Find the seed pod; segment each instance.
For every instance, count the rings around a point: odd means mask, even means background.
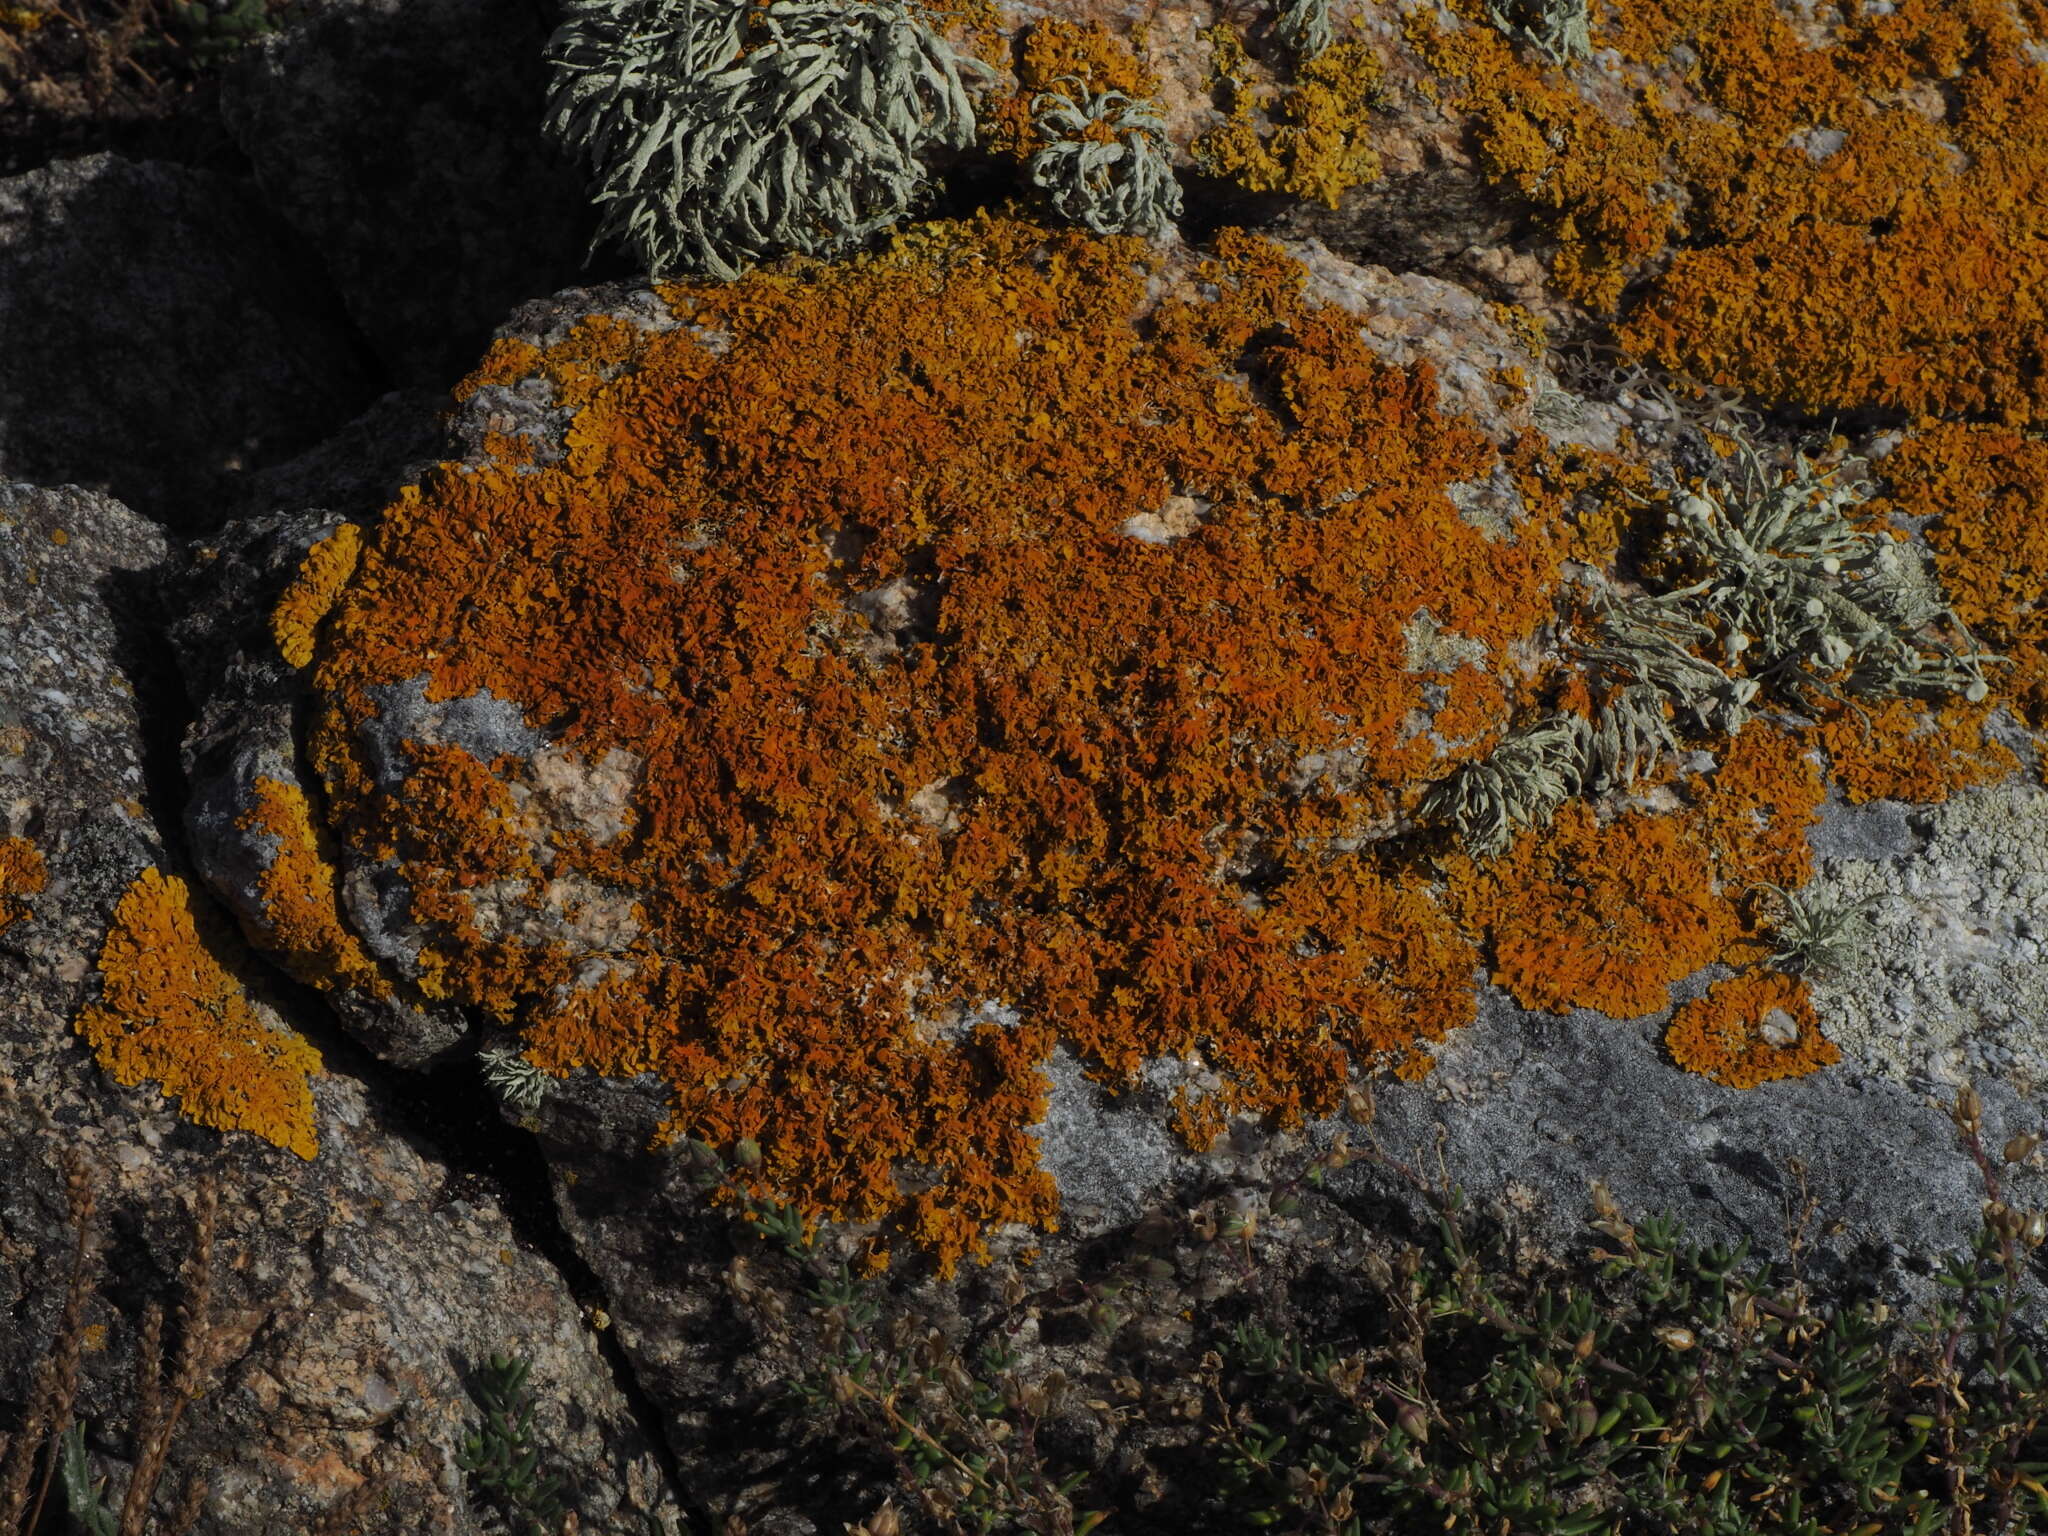
[[[1655,1336],[1670,1349],[1681,1352],[1693,1348],[1696,1341],[1692,1331],[1684,1327],[1672,1325],[1663,1325],[1654,1330]]]
[[[1535,1414],[1538,1424],[1547,1432],[1554,1432],[1564,1425],[1564,1413],[1553,1400],[1545,1399],[1538,1403]]]
[[[1555,1392],[1562,1383],[1562,1373],[1546,1361],[1536,1367],[1533,1374],[1539,1386],[1546,1392]]]
[[[2036,1210],[2029,1213],[2020,1235],[2020,1240],[2029,1248],[2039,1247],[2048,1236],[2048,1212]]]
[[[762,1157],[761,1150],[757,1141],[750,1137],[743,1137],[736,1142],[734,1148],[735,1157],[741,1165],[750,1169],[756,1169],[761,1165]]]
[[[1574,1359],[1583,1360],[1590,1356],[1596,1345],[1596,1336],[1594,1330],[1588,1329],[1577,1341],[1574,1347]]]
[[[1419,1404],[1405,1403],[1396,1415],[1396,1424],[1403,1434],[1418,1444],[1426,1444],[1428,1439],[1428,1425],[1426,1416]]]
[[[2009,1138],[2002,1151],[2003,1160],[2008,1163],[2018,1163],[2024,1161],[2040,1144],[2041,1139],[2038,1134],[2027,1132],[2016,1134]]]
[[[1983,1104],[1980,1096],[1971,1084],[1965,1083],[1958,1091],[1951,1108],[1951,1117],[1957,1127],[1967,1135],[1975,1135],[1981,1127]]]

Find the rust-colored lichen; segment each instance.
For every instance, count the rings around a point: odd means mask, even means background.
[[[889,257],[665,292],[686,328],[642,338],[592,378],[561,466],[445,468],[389,509],[321,646],[314,744],[345,837],[397,866],[433,939],[419,984],[517,1023],[547,1070],[659,1071],[673,1088],[673,1133],[760,1143],[762,1182],[814,1212],[894,1219],[949,1266],[995,1221],[1050,1222],[1053,1196],[1025,1128],[1044,1103],[1037,1067],[1058,1040],[1116,1089],[1149,1057],[1198,1054],[1220,1081],[1213,1109],[1294,1119],[1334,1108],[1355,1065],[1420,1066],[1415,1048],[1471,1017],[1474,954],[1416,874],[1349,848],[1382,832],[1413,787],[1503,729],[1523,681],[1509,657],[1548,618],[1563,541],[1540,497],[1512,540],[1494,540],[1460,516],[1442,488],[1486,475],[1492,447],[1435,410],[1432,375],[1381,364],[1346,314],[1305,301],[1300,270],[1275,248],[1237,236],[1145,314],[1162,251],[991,221],[915,232]],[[491,691],[585,762],[619,747],[643,763],[629,840],[534,839],[519,807],[530,765],[419,746],[402,794],[383,793],[354,746],[377,684],[423,676],[432,700]],[[1445,695],[1465,748],[1431,738],[1433,680],[1404,670],[1403,630],[1422,611],[1485,651]],[[551,893],[581,882],[634,900],[593,978]],[[981,1021],[987,1002],[1021,1009],[1023,1028]],[[898,1167],[919,1164],[915,1197],[898,1188]],[[531,904],[534,940],[505,912]]]
[[[318,1152],[309,1076],[321,1067],[317,1051],[296,1034],[272,1028],[260,1018],[242,986],[220,957],[223,939],[202,923],[183,880],[147,868],[119,901],[99,962],[102,998],[80,1012],[75,1025],[103,1066],[124,1087],[154,1079],[188,1119],[214,1128],[245,1130],[307,1159]]]
[[[296,576],[280,598],[271,615],[271,632],[280,652],[293,668],[303,668],[311,662],[315,646],[316,629],[353,573],[361,550],[361,529],[355,524],[346,522],[311,547]]]
[[[305,793],[295,784],[264,775],[256,780],[252,802],[237,824],[276,840],[277,846],[257,884],[264,920],[256,939],[280,958],[298,980],[329,990],[357,989],[375,996],[388,996],[392,988],[340,916],[333,856],[324,833],[315,822]]]
[[[1733,904],[1715,879],[1713,853],[1696,828],[1677,816],[1630,812],[1603,826],[1590,807],[1568,802],[1550,827],[1525,834],[1507,855],[1483,866],[1460,854],[1451,865],[1454,896],[1470,925],[1490,933],[1495,980],[1526,1008],[1557,1013],[1584,1006],[1627,1019],[1665,1007],[1670,984],[1719,957],[1741,932]]]
[[[1248,62],[1235,32],[1224,22],[1210,32],[1217,88],[1226,97],[1227,120],[1200,137],[1189,151],[1200,168],[1254,192],[1278,192],[1338,207],[1344,192],[1378,178],[1381,163],[1371,143],[1369,114],[1377,104],[1382,65],[1371,46],[1354,42],[1336,44],[1299,68],[1291,86],[1258,91],[1248,83]]]
[[[1822,39],[1772,0],[1646,0],[1596,11],[1594,44],[1617,52],[1618,74],[1588,64],[1568,75],[1521,58],[1465,4],[1471,24],[1439,33],[1426,7],[1411,14],[1410,39],[1475,122],[1483,169],[1545,210],[1558,245],[1553,270],[1564,292],[1593,308],[1612,311],[1631,277],[1645,278],[1620,334],[1629,348],[1706,381],[1815,411],[1873,406],[2031,421],[2048,411],[2048,379],[2038,362],[2048,338],[2048,247],[2042,239],[2048,195],[2048,77],[2028,51],[2038,43],[2007,0],[1913,0],[1853,12]]]
[[[1015,68],[1019,89],[1015,93],[996,96],[978,108],[977,119],[984,144],[991,152],[1021,162],[1034,155],[1042,142],[1033,125],[1032,102],[1040,93],[1056,89],[1092,93],[1115,91],[1136,99],[1150,98],[1158,89],[1158,76],[1141,62],[1128,41],[1100,26],[1047,17],[1034,22],[1020,37]]]
[[[1797,737],[1757,722],[1723,746],[1717,771],[1685,784],[1692,803],[1676,813],[1627,811],[1605,822],[1585,803],[1568,803],[1550,827],[1525,833],[1506,857],[1485,864],[1460,855],[1447,861],[1453,903],[1470,931],[1490,935],[1495,979],[1525,1007],[1556,1013],[1587,1006],[1617,1017],[1635,1017],[1667,1006],[1669,984],[1716,960],[1752,957],[1756,946],[1742,898],[1758,882],[1801,884],[1812,872],[1805,834],[1826,793],[1818,767]]]
[[[46,886],[47,872],[38,850],[25,837],[0,838],[0,932],[28,916],[29,908],[24,897],[41,892]]]
[[[2048,443],[2004,427],[1926,424],[1879,465],[1899,512],[1934,520],[1925,528],[1945,594],[1980,645],[2007,658],[2007,664],[1986,669],[1995,700],[2004,699],[2036,730],[2048,729],[2048,515]]]
[[[1816,733],[1827,755],[1830,775],[1850,804],[1888,798],[1926,804],[1942,803],[1955,791],[1997,781],[2018,770],[2020,763],[2009,748],[1986,735],[1985,728],[1992,706],[1951,703],[1936,708],[1919,701],[1892,700],[1871,708],[1841,708],[1820,722]]]
[[[1765,1082],[1804,1076],[1840,1060],[1840,1050],[1823,1036],[1805,981],[1775,970],[1756,969],[1716,983],[1703,996],[1679,1007],[1668,1027],[1664,1042],[1676,1063],[1728,1087],[1746,1090]]]

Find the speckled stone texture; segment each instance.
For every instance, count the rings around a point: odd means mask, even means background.
[[[74,1237],[65,1220],[64,1156],[77,1154],[97,1195],[94,1284],[77,1406],[96,1475],[126,1485],[139,1330],[146,1305],[178,1306],[198,1181],[212,1177],[220,1189],[211,1314],[225,1346],[223,1368],[188,1409],[157,1496],[163,1518],[195,1475],[209,1486],[196,1532],[211,1536],[305,1529],[368,1483],[358,1531],[478,1533],[454,1454],[477,1411],[466,1387],[495,1350],[530,1357],[542,1431],[574,1473],[574,1499],[590,1530],[671,1534],[679,1529],[674,1496],[591,1325],[556,1265],[514,1230],[495,1198],[413,1131],[366,1057],[248,954],[223,943],[218,956],[246,983],[265,1024],[305,1031],[328,1060],[313,1086],[322,1151],[309,1163],[254,1138],[192,1126],[151,1086],[116,1088],[71,1025],[96,988],[95,965],[115,902],[145,868],[190,872],[177,852],[176,774],[150,745],[168,683],[149,624],[168,545],[158,527],[102,495],[0,482],[0,840],[26,838],[48,874],[0,936],[0,1291],[0,1400],[20,1404],[58,1325]]]

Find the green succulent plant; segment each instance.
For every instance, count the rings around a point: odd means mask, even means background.
[[[1072,94],[1057,89],[1038,94],[1033,100],[1033,122],[1043,143],[1028,165],[1032,183],[1044,191],[1054,213],[1097,234],[1153,236],[1181,214],[1183,197],[1171,167],[1164,122],[1152,104],[1116,91],[1089,93],[1079,80],[1055,81],[1073,86]]]
[[[516,1536],[550,1536],[560,1530],[565,1510],[559,1497],[560,1479],[538,1475],[540,1453],[533,1435],[534,1402],[525,1385],[531,1362],[512,1356],[493,1354],[486,1366],[479,1369],[472,1393],[483,1415],[480,1427],[466,1438],[456,1457],[457,1465],[471,1477],[474,1486]]]
[[[987,67],[955,51],[906,0],[775,0],[757,8],[739,0],[578,0],[546,49],[553,75],[545,131],[591,166],[603,216],[595,244],[617,237],[656,275],[696,271],[731,280],[749,265],[784,251],[829,257],[852,249],[906,215],[925,183],[927,151],[973,143],[974,116],[965,81]]]

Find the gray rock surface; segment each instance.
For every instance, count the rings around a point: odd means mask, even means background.
[[[491,1189],[412,1133],[365,1056],[237,946],[215,939],[210,952],[245,986],[263,1025],[305,1032],[328,1061],[312,1085],[321,1149],[309,1162],[247,1134],[193,1126],[151,1084],[118,1088],[72,1028],[79,1009],[99,995],[98,960],[115,906],[142,870],[182,868],[157,827],[176,824],[176,775],[149,743],[153,719],[136,691],[164,692],[151,666],[150,585],[169,562],[157,527],[102,495],[0,482],[0,839],[26,838],[48,873],[0,943],[0,1313],[0,1401],[19,1404],[56,1331],[74,1238],[65,1218],[65,1156],[76,1153],[97,1197],[94,1281],[77,1406],[95,1471],[122,1489],[130,1468],[138,1338],[146,1305],[176,1309],[201,1180],[220,1189],[210,1314],[226,1357],[182,1421],[157,1498],[163,1516],[196,1474],[209,1486],[195,1531],[210,1536],[308,1529],[337,1504],[358,1496],[356,1531],[478,1533],[455,1453],[479,1415],[468,1390],[493,1351],[529,1357],[543,1434],[589,1531],[676,1532],[675,1498],[583,1308],[530,1229],[516,1231]]]
[[[300,274],[303,256],[277,219],[244,186],[209,172],[98,153],[0,182],[0,477],[100,488],[168,526],[199,527],[217,523],[238,474],[295,454],[363,408],[373,393],[371,364],[334,303]]]

